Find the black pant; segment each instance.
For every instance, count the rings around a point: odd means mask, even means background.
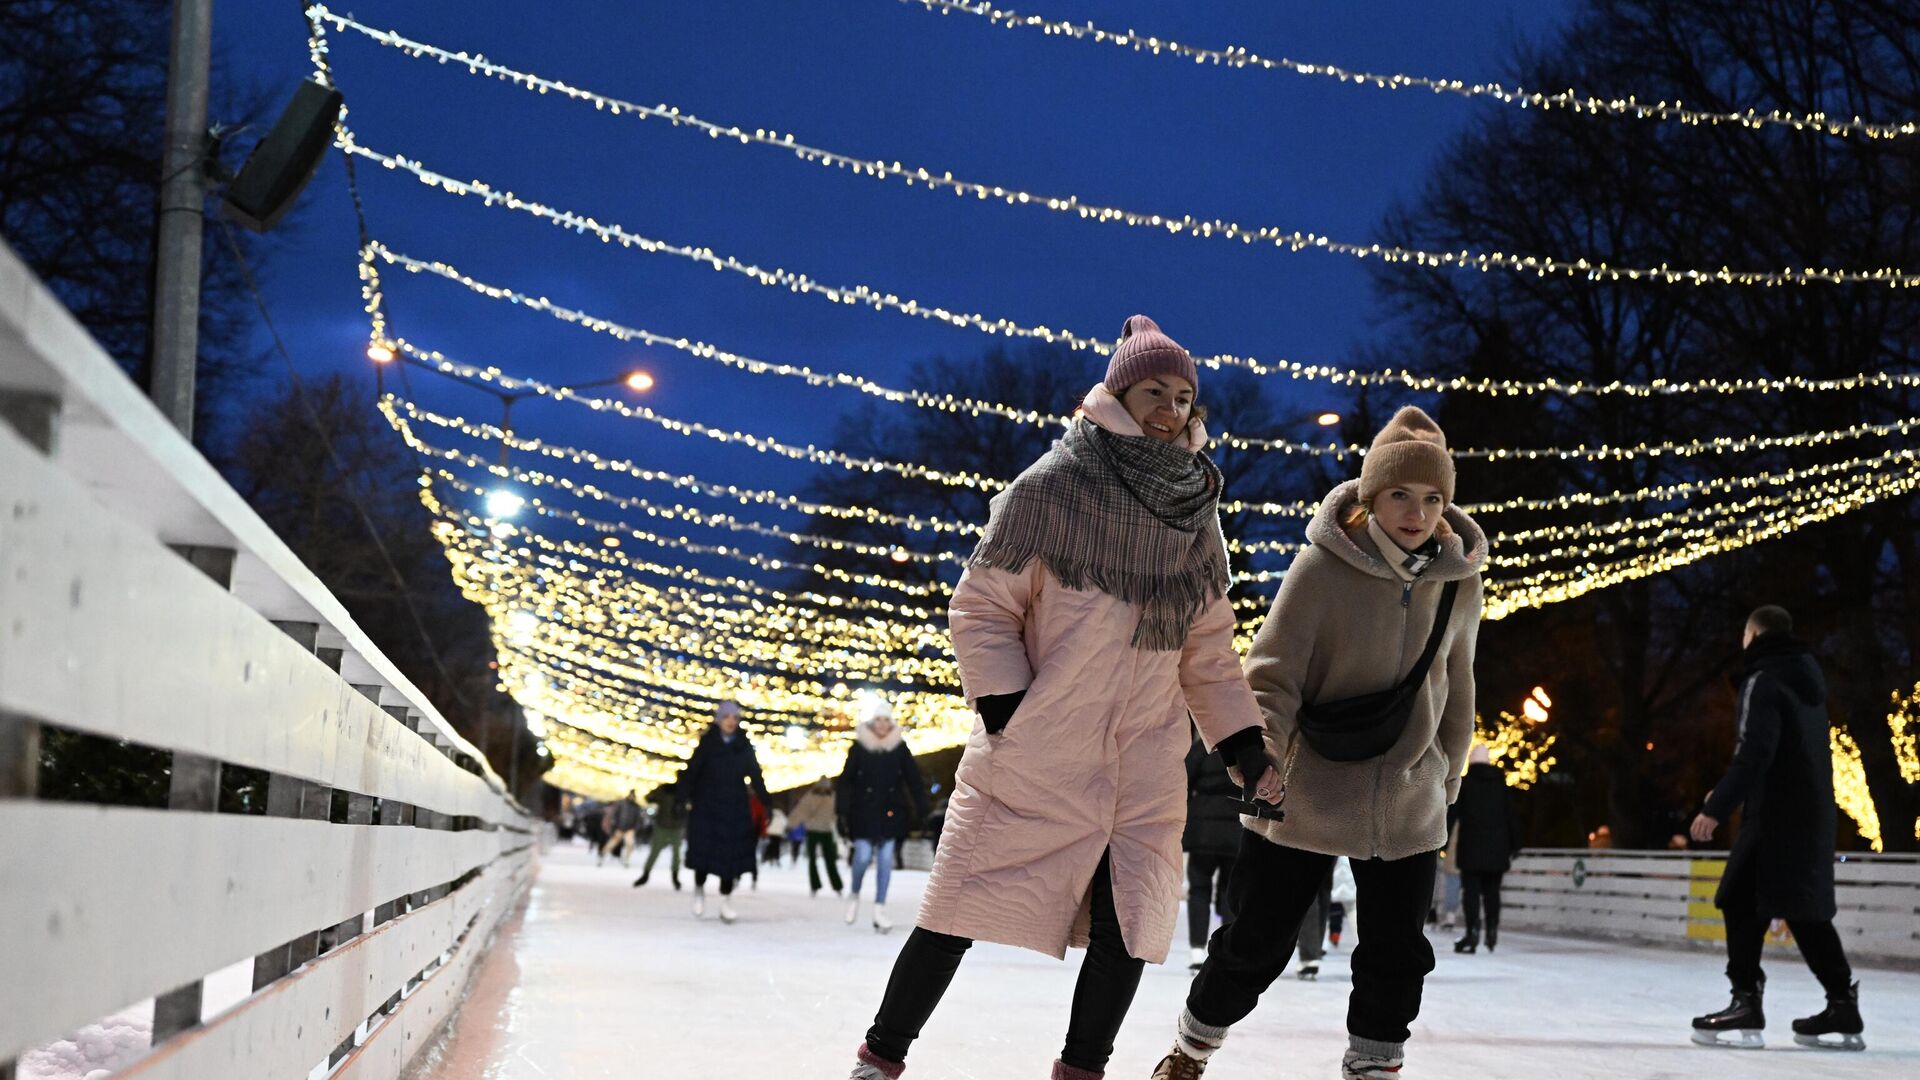
[[[730,895],[734,889],[737,879],[736,875],[719,875],[721,896]],[[697,889],[704,889],[709,874],[705,871],[696,871],[694,875],[694,882]]]
[[[1460,874],[1462,886],[1462,902],[1464,910],[1465,930],[1471,935],[1478,935],[1481,929],[1481,912],[1484,905],[1486,927],[1489,938],[1497,937],[1500,918],[1502,873],[1464,871]]]
[[[1198,1021],[1211,1026],[1232,1026],[1251,1012],[1261,995],[1283,971],[1294,950],[1304,916],[1325,883],[1334,857],[1281,846],[1250,832],[1244,835],[1229,889],[1230,922],[1211,938],[1208,958],[1190,988],[1187,1009]],[[1397,860],[1350,860],[1358,898],[1368,910],[1368,926],[1351,955],[1352,984],[1347,1021],[1350,1034],[1382,1042],[1403,1043],[1419,1010],[1424,978],[1434,967],[1434,954],[1423,930],[1439,856],[1436,850]]]
[[[1726,973],[1735,990],[1749,991],[1758,989],[1763,980],[1761,961],[1765,936],[1771,920],[1756,910],[1754,890],[1750,880],[1728,884],[1720,897],[1730,905],[1723,907],[1729,958]],[[1846,993],[1852,981],[1851,969],[1839,937],[1830,920],[1787,919],[1787,924],[1806,963],[1829,995]]]
[[[1065,1044],[1059,1059],[1069,1066],[1094,1072],[1103,1071],[1112,1052],[1114,1041],[1137,990],[1145,962],[1127,954],[1114,904],[1109,859],[1104,854],[1092,880],[1090,943],[1077,980]],[[899,953],[878,1013],[865,1039],[870,1051],[891,1061],[904,1061],[908,1051],[943,996],[972,940],[916,927]]]
[[[810,889],[817,893],[821,887],[821,877],[820,862],[824,862],[827,876],[835,893],[840,893],[843,887],[837,863],[839,858],[834,833],[808,830],[806,840],[806,853],[808,862]]]
[[[1206,944],[1214,913],[1227,917],[1226,900],[1234,856],[1192,851],[1188,857],[1188,912],[1190,947],[1201,948]]]

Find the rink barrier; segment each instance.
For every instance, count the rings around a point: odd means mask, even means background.
[[[458,1007],[473,968],[533,876],[538,826],[475,749],[374,645],[325,587],[146,399],[40,283],[0,244],[0,956],[0,1080],[12,1080],[18,1057],[131,1008],[152,1008],[153,1049],[113,1075],[181,1078],[396,1077]],[[136,795],[105,785],[81,795],[43,790],[43,750],[84,745],[154,763]]]
[[[1516,858],[1503,883],[1503,926],[1513,929],[1624,939],[1643,942],[1718,946],[1725,938],[1725,927],[1713,898],[1726,865],[1726,853],[1565,849],[1529,849]],[[1920,963],[1920,856],[1903,854],[1848,854],[1836,859],[1836,926],[1851,958],[1908,967]],[[1770,937],[1769,947],[1791,949],[1791,938],[1783,932]]]

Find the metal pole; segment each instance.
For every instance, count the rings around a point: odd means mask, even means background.
[[[206,123],[211,42],[212,0],[174,0],[165,138],[159,206],[156,273],[152,335],[151,398],[184,436],[192,438],[201,286],[202,235],[206,189],[203,165],[207,147]]]

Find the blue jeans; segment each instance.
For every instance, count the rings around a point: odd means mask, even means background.
[[[866,839],[854,839],[852,843],[852,873],[851,890],[854,896],[858,897],[869,863],[877,863],[875,903],[884,904],[887,899],[896,843],[892,838],[877,843]]]

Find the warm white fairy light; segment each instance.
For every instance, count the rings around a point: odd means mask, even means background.
[[[1074,195],[1054,195],[956,178],[950,170],[909,166],[881,159],[866,159],[801,143],[788,134],[709,122],[673,106],[647,106],[614,98],[494,63],[481,56],[442,49],[328,13],[324,18],[414,56],[461,64],[472,73],[486,75],[541,94],[554,91],[609,114],[661,119],[676,127],[690,127],[715,138],[773,148],[807,162],[844,169],[856,174],[951,192],[964,198],[1038,208],[1097,223],[1120,225],[1166,234],[1273,247],[1293,252],[1320,251],[1357,259],[1484,272],[1498,270],[1608,282],[1645,281],[1667,284],[1769,286],[1820,283],[1864,283],[1906,288],[1920,284],[1920,276],[1897,268],[1858,270],[1816,267],[1759,271],[1614,265],[1604,260],[1584,257],[1521,255],[1503,252],[1444,251],[1337,240],[1319,233],[1280,226],[1247,226],[1221,218],[1143,212],[1089,202]]]
[[[559,210],[494,189],[481,181],[458,181],[401,157],[379,153],[358,144],[342,124],[339,144],[345,151],[412,174],[422,183],[456,195],[476,195],[484,205],[500,205],[631,250],[676,256],[719,271],[744,275],[759,283],[845,305],[862,306],[935,321],[996,336],[1035,340],[1109,356],[1115,346],[1110,340],[973,313],[957,312],[866,285],[836,286],[824,284],[805,274],[781,269],[768,269],[701,247],[674,244],[641,236],[617,225],[605,225],[588,216]],[[1213,369],[1237,367],[1262,375],[1281,375],[1342,385],[1396,385],[1419,391],[1484,393],[1503,397],[1540,394],[1656,396],[1710,392],[1720,393],[1849,390],[1920,385],[1920,372],[1863,373],[1832,379],[1781,378],[1757,379],[1587,383],[1579,380],[1512,381],[1431,376],[1404,370],[1365,373],[1334,365],[1313,365],[1282,359],[1269,362],[1231,354],[1195,354],[1196,364]],[[374,279],[368,290],[370,306],[378,304],[377,268],[364,256],[361,273]]]
[[[1857,510],[1876,501],[1912,492],[1920,475],[1910,472],[1889,480],[1872,484],[1815,506],[1765,513],[1734,523],[1735,533],[1696,540],[1676,549],[1645,554],[1612,564],[1585,564],[1569,570],[1556,570],[1518,579],[1490,581],[1486,586],[1485,619],[1501,619],[1518,611],[1573,599],[1598,589],[1659,574],[1719,553],[1736,550]]]
[[[1853,134],[1881,140],[1909,136],[1920,130],[1920,121],[1883,123],[1828,115],[1825,111],[1749,110],[1716,111],[1689,109],[1680,101],[1643,102],[1634,96],[1607,98],[1581,94],[1571,89],[1553,93],[1536,92],[1497,83],[1354,70],[1332,65],[1261,56],[1241,46],[1205,48],[1131,30],[1104,30],[1090,21],[1074,22],[1021,14],[986,3],[960,0],[900,0],[944,15],[956,13],[977,16],[1003,28],[1037,30],[1045,35],[1069,37],[1196,63],[1333,79],[1340,83],[1390,90],[1412,89],[1494,101],[1523,108],[1671,121],[1692,126],[1734,125],[1753,129],[1775,126],[1845,137]]]

